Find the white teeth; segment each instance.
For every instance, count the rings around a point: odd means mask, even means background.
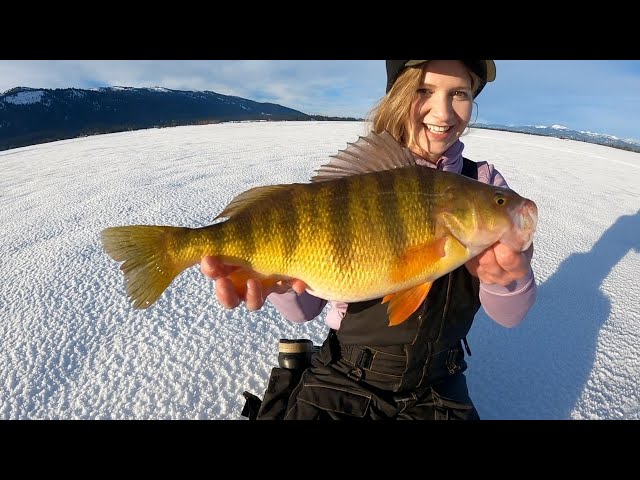
[[[448,131],[451,127],[452,126],[439,126],[427,124],[426,126],[428,130],[434,133],[444,133]]]

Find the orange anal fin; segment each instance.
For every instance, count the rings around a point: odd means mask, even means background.
[[[389,319],[389,326],[395,326],[404,322],[411,314],[415,312],[425,299],[431,289],[432,283],[428,282],[410,289],[386,295],[383,299],[382,303],[390,302],[387,310]]]
[[[263,289],[271,287],[281,279],[279,278],[268,276],[264,276],[254,271],[240,268],[241,269],[236,270],[227,276],[232,282],[239,297],[246,297],[247,289],[246,283],[249,278],[254,278],[259,280],[262,285]]]
[[[399,283],[419,276],[427,270],[433,271],[435,266],[446,256],[445,246],[447,242],[447,237],[441,237],[430,243],[412,247],[406,250],[396,261],[393,268],[390,273],[390,280],[394,283]]]

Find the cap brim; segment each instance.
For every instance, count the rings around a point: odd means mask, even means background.
[[[487,76],[483,79],[487,82],[493,82],[496,77],[496,68],[495,64],[493,60],[482,60],[478,62],[483,62],[483,65],[478,65],[483,71]],[[428,61],[429,60],[407,60],[404,65],[406,67],[416,66]],[[476,74],[480,73],[475,68],[471,68]],[[480,74],[481,78],[485,75]],[[466,63],[471,61],[466,61],[462,60]]]

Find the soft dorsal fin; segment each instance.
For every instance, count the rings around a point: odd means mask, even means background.
[[[312,182],[321,182],[349,176],[416,165],[415,159],[410,151],[399,144],[386,130],[379,134],[372,132],[365,137],[360,136],[355,143],[347,143],[348,147],[344,150],[340,150],[338,154],[331,156],[332,160],[327,164],[319,168],[311,179]]]
[[[285,184],[283,185],[275,185],[255,187],[239,194],[234,198],[231,201],[215,219],[234,216],[254,204],[254,203],[263,201],[271,195],[283,190],[292,188],[293,184]]]

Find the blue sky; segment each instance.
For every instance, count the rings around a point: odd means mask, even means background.
[[[0,64],[0,92],[19,86],[38,88],[90,88],[106,86],[157,87],[187,90],[208,90],[228,95],[234,95],[262,102],[276,103],[310,114],[363,117],[384,93],[386,78],[384,60],[147,60],[39,61],[35,60],[15,61],[2,60]],[[640,60],[497,60],[497,79],[484,90],[477,100],[478,110],[477,122],[510,125],[562,125],[572,129],[640,140]]]

